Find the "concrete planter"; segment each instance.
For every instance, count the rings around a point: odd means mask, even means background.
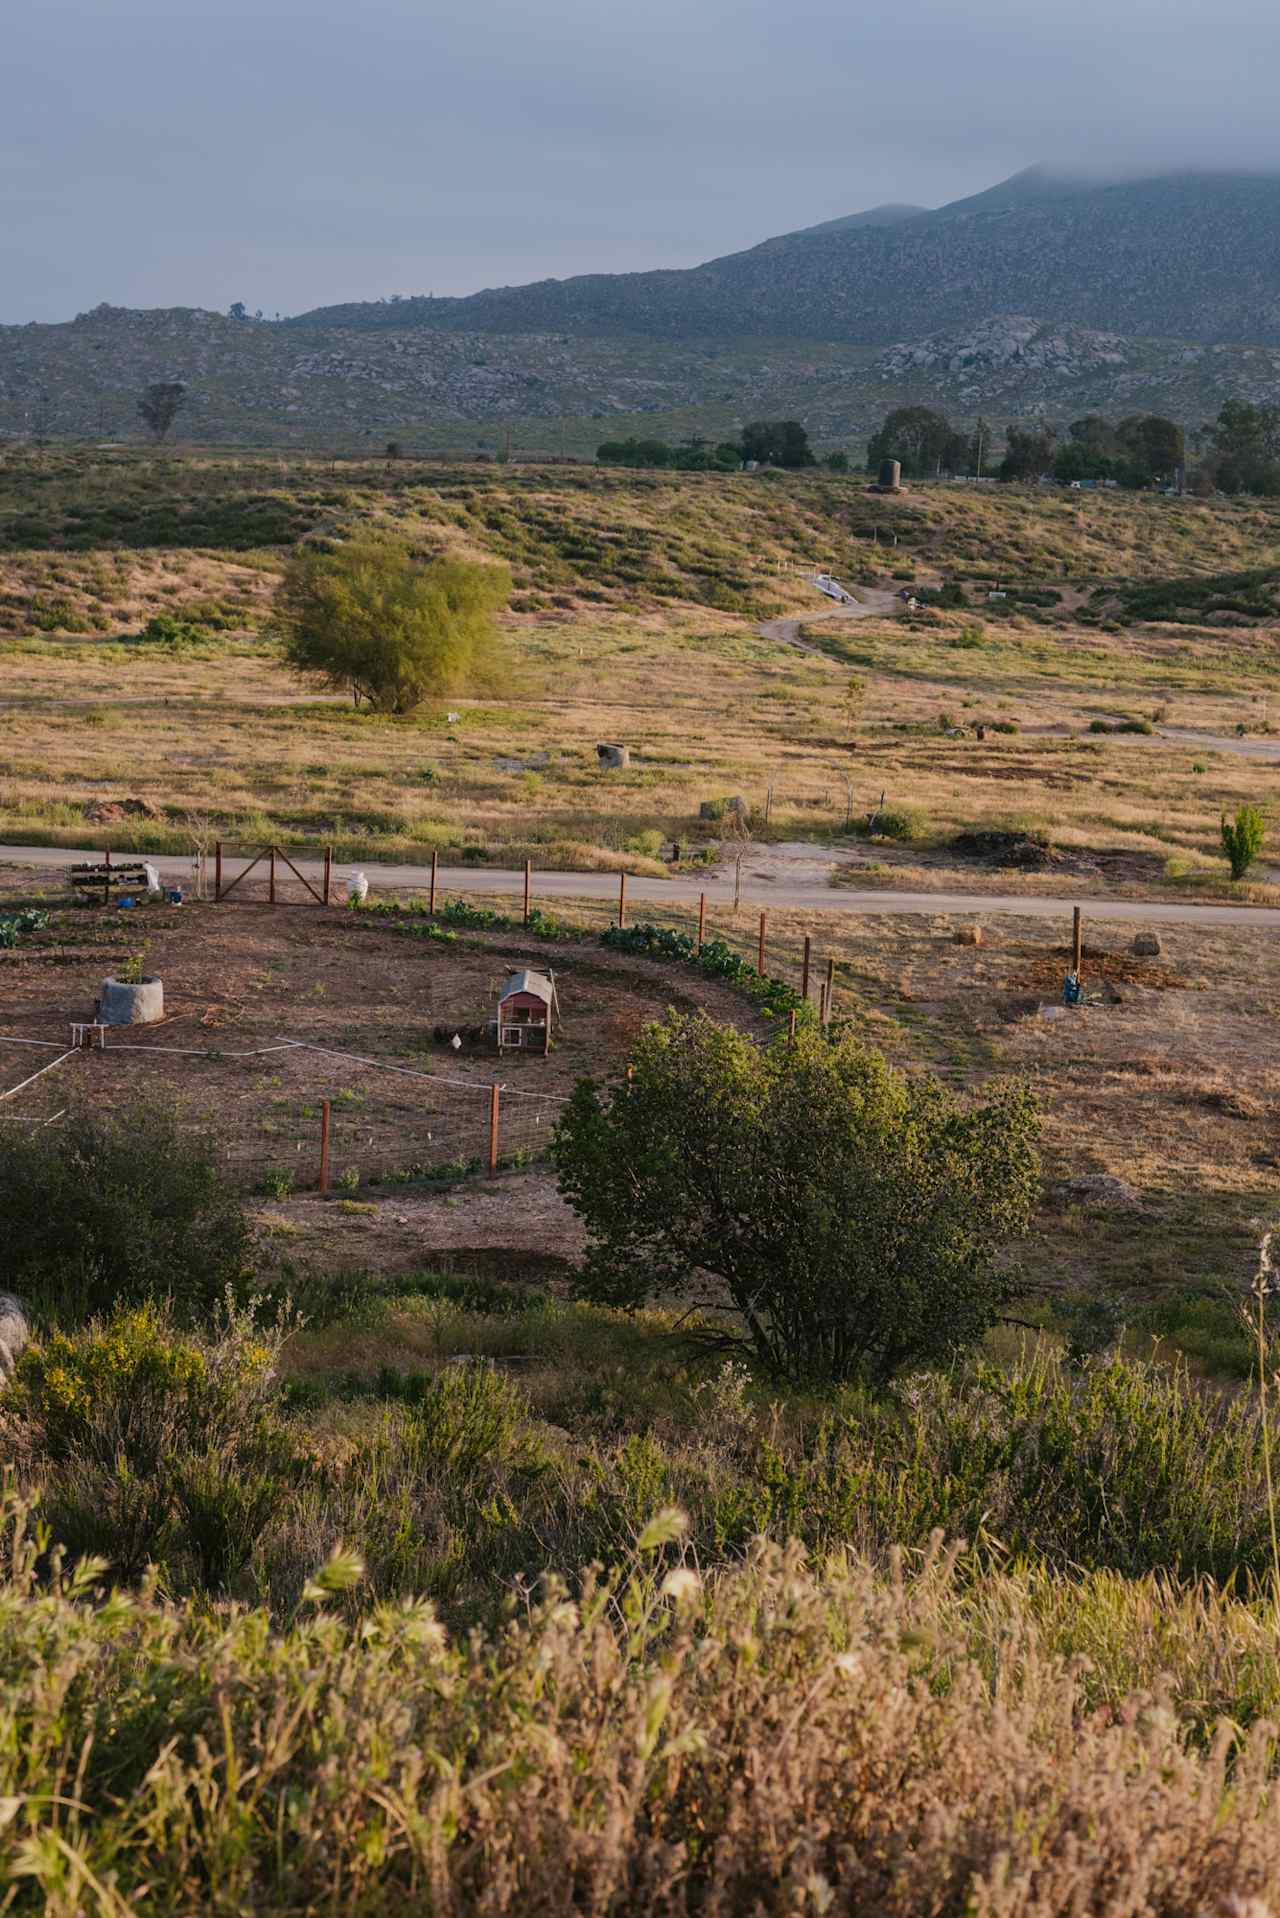
[[[136,983],[127,983],[110,978],[103,981],[100,988],[98,1017],[101,1024],[113,1026],[154,1023],[164,1017],[163,985],[159,977],[149,976]]]

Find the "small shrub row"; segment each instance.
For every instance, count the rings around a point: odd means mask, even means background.
[[[699,947],[691,935],[648,923],[622,928],[611,926],[601,933],[600,942],[611,949],[691,965],[709,976],[723,980],[741,990],[757,1002],[768,1017],[787,1017],[793,1010],[802,1016],[810,1011],[798,991],[787,983],[761,974],[723,940],[711,939]]]

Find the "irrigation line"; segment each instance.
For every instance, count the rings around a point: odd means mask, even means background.
[[[130,1050],[138,1052],[187,1056],[193,1056],[218,1062],[230,1059],[242,1059],[294,1048],[300,1043],[290,1041],[259,1048],[235,1052],[205,1050],[194,1048],[182,1048],[159,1045],[132,1044],[128,1042],[109,1045],[105,1044],[95,1049],[99,1051],[114,1050]]]
[[[0,1035],[0,1043],[11,1043],[54,1050],[58,1050],[61,1042],[40,1041],[5,1035]]]
[[[476,1081],[456,1081],[436,1074],[399,1066],[384,1060],[350,1054],[304,1042],[290,1042],[300,1049],[310,1050],[327,1056],[384,1070],[422,1080],[433,1084],[460,1088],[472,1092],[488,1094],[491,1087]]]
[[[7,1100],[74,1055],[80,1048],[70,1048],[58,1057],[17,1085],[0,1094],[0,1101]]]

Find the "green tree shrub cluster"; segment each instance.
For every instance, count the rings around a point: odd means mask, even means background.
[[[239,1202],[223,1181],[212,1144],[184,1128],[174,1111],[150,1102],[114,1114],[76,1110],[56,1127],[0,1129],[0,1217],[4,1222],[6,1286],[20,1295],[37,1321],[70,1326],[119,1305],[169,1299],[180,1318],[198,1320],[221,1298],[227,1286],[242,1286],[250,1264],[250,1233]]]
[[[357,706],[363,699],[374,711],[395,714],[409,713],[426,698],[492,689],[498,683],[502,661],[493,616],[508,600],[512,584],[507,567],[452,559],[422,560],[401,542],[379,537],[358,537],[327,551],[307,547],[294,553],[276,594],[272,625],[288,663],[302,673],[316,675],[334,687],[349,688]]]
[[[1010,1278],[996,1260],[1001,1247],[1027,1229],[1038,1187],[1037,1120],[1028,1093],[1006,1086],[981,1106],[963,1107],[934,1079],[908,1079],[848,1034],[833,1040],[809,1026],[764,1048],[705,1017],[673,1015],[643,1031],[624,1081],[607,1088],[580,1081],[558,1126],[551,1151],[564,1196],[583,1219],[590,1239],[581,1278],[588,1297],[633,1308],[664,1294],[694,1292],[726,1315],[725,1341],[738,1339],[776,1376],[794,1381],[863,1377],[881,1384],[904,1368],[933,1362],[981,1337],[1010,1297]]]
[[[1223,817],[1220,829],[1223,848],[1229,862],[1232,880],[1237,881],[1243,878],[1261,851],[1266,835],[1266,821],[1260,810],[1249,804],[1241,804],[1232,822]]]

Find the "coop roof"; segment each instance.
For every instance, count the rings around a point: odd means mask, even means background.
[[[530,970],[523,970],[512,974],[507,980],[500,994],[500,1004],[520,994],[530,994],[542,1000],[549,1008],[552,1003],[554,989],[550,979],[541,973]]]

